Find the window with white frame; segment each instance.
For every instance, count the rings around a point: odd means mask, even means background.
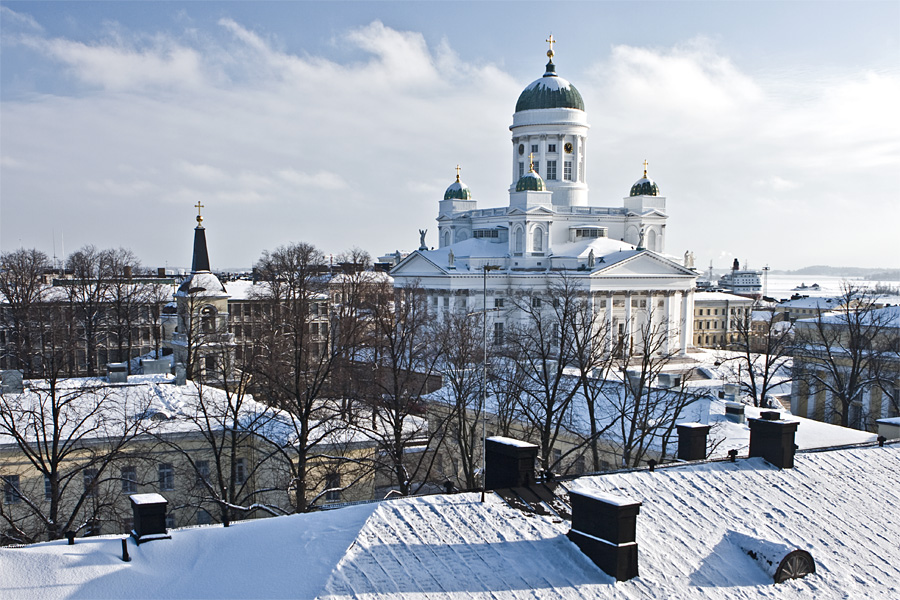
[[[504,342],[504,324],[501,322],[494,322],[494,336],[493,341],[495,345],[502,345]]]
[[[209,461],[195,461],[195,469],[197,474],[198,482],[209,481],[210,473]]]
[[[537,153],[539,152],[539,148],[538,144],[532,144],[531,147],[531,152],[533,153]]]
[[[503,308],[504,306],[504,298],[495,298],[494,301],[494,308]]]
[[[172,464],[166,463],[158,464],[158,478],[159,490],[174,490],[174,469]]]
[[[19,475],[2,475],[3,487],[3,496],[5,504],[14,504],[21,501],[20,486],[20,480]]]
[[[335,502],[341,500],[341,478],[339,473],[331,473],[326,476],[325,486],[327,490],[325,496],[326,501]]]
[[[85,496],[90,497],[94,496],[96,492],[97,469],[92,468],[83,470],[83,481]]]
[[[533,239],[532,248],[534,252],[543,252],[543,231],[540,227],[536,227],[533,232]]]
[[[519,171],[519,178],[523,177],[525,172],[524,166],[525,162],[520,162],[518,163]]]
[[[524,235],[522,229],[518,228],[514,235],[514,251],[518,253],[523,253]]]
[[[564,171],[563,176],[564,180],[568,181],[572,181],[572,161],[564,161]]]
[[[557,151],[556,148],[556,144],[548,144],[548,153],[554,153]]]
[[[237,458],[235,461],[235,483],[240,486],[246,482],[246,476],[245,463],[244,458]]]
[[[45,500],[52,500],[52,486],[51,481],[49,476],[44,475],[44,494]]]
[[[137,493],[137,477],[136,468],[133,466],[124,466],[120,472],[122,493]]]
[[[558,161],[554,160],[547,161],[547,165],[546,180],[557,180],[557,162]]]

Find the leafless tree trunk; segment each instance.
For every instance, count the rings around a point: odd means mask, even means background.
[[[25,248],[0,254],[0,294],[5,300],[5,304],[0,307],[0,328],[5,331],[7,338],[0,348],[0,355],[6,358],[9,368],[22,370],[27,378],[34,375],[35,354],[40,352],[41,320],[41,312],[46,290],[42,280],[44,273],[49,267],[47,256],[38,250]]]

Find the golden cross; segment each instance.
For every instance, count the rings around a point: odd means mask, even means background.
[[[533,152],[531,153],[529,153],[530,167],[530,171],[533,172],[534,172]]]
[[[200,222],[201,224],[203,219],[201,215],[201,209],[204,207],[198,199],[198,203],[194,206],[198,209],[198,214],[196,218],[196,219],[199,225]]]
[[[549,45],[549,49],[547,55],[551,58],[554,56],[553,45],[557,41],[553,39],[552,32],[549,37],[546,41]]]
[[[647,178],[648,162],[645,158],[645,161],[643,162],[644,170],[644,178]]]
[[[456,178],[458,182],[460,179],[460,169],[461,171],[459,164],[456,167]]]

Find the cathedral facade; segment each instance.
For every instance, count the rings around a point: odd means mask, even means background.
[[[665,254],[667,203],[658,186],[645,172],[618,206],[595,206],[590,203],[586,172],[586,155],[589,126],[582,96],[574,86],[556,73],[551,42],[545,74],[524,89],[517,101],[511,127],[512,155],[508,205],[492,208],[480,208],[472,191],[461,180],[458,167],[456,179],[447,189],[438,207],[438,248],[428,250],[422,233],[420,249],[404,258],[391,272],[397,287],[415,284],[424,288],[434,309],[475,311],[505,306],[504,297],[547,293],[562,277],[574,284],[589,297],[613,336],[632,336],[639,327],[659,324],[666,333],[666,351],[685,353],[692,342],[693,291],[697,274],[687,258],[684,263]],[[508,311],[493,313],[494,331],[502,331],[503,322],[520,318]]]

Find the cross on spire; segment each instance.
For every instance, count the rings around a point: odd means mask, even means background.
[[[551,33],[547,40],[545,40],[549,45],[549,49],[547,53],[547,55],[551,60],[555,54],[553,50],[553,44],[558,42],[554,39]]]
[[[644,169],[644,178],[647,178],[648,172],[648,161],[645,159],[643,163]]]
[[[198,225],[198,226],[202,224],[203,218],[201,214],[201,209],[204,207],[198,199],[198,203],[194,205],[198,210],[198,214],[196,218]]]
[[[533,154],[535,153],[531,152],[533,153],[529,153],[530,168],[530,172],[534,172],[534,167]]]
[[[460,180],[460,173],[461,169],[459,163],[456,167],[456,179],[458,183]]]

